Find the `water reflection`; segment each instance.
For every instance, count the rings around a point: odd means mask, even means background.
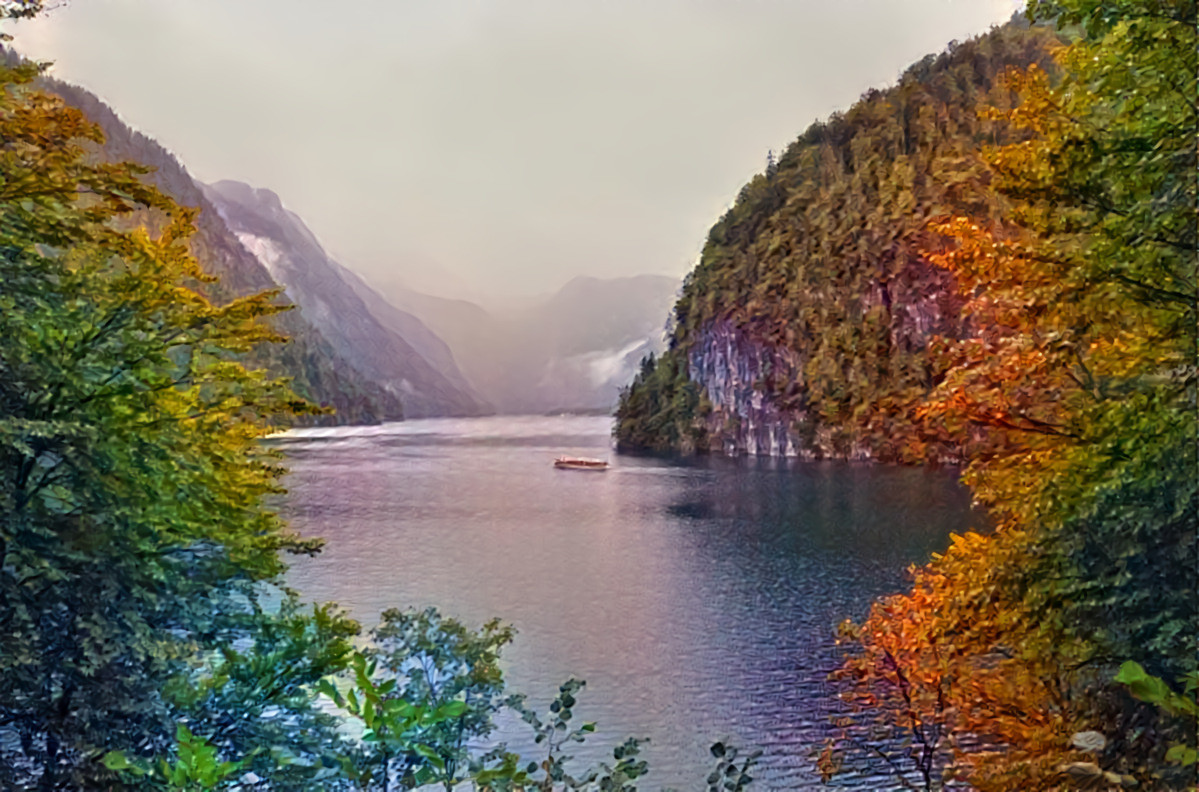
[[[313,600],[339,600],[368,625],[386,607],[435,605],[476,625],[495,615],[513,623],[521,633],[507,654],[510,684],[544,706],[560,682],[572,675],[588,679],[577,715],[599,723],[595,749],[574,752],[590,760],[627,735],[650,736],[647,756],[654,771],[643,788],[696,788],[708,769],[707,743],[726,737],[768,749],[759,789],[819,788],[807,751],[827,735],[830,700],[825,678],[836,660],[831,631],[838,620],[861,616],[873,597],[902,586],[906,566],[945,546],[948,533],[971,525],[967,497],[949,474],[842,464],[709,460],[686,464],[610,455],[607,419],[562,417],[415,421],[379,427],[304,430],[274,440],[289,453],[292,469],[284,511],[302,533],[327,537],[327,551],[292,568],[291,582]],[[610,457],[614,466],[603,473],[553,470],[551,462],[559,454]],[[522,731],[508,732],[518,748]]]

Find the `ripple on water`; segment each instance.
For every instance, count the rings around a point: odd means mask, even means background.
[[[617,456],[610,451],[608,418],[525,417],[421,420],[373,427],[298,430],[271,438],[292,466],[281,510],[303,534],[325,536],[327,549],[317,557],[294,562],[288,581],[314,601],[338,600],[369,626],[384,608],[433,605],[474,625],[496,615],[516,625],[520,635],[505,654],[508,683],[543,709],[561,682],[572,675],[588,680],[577,714],[600,725],[594,739],[572,753],[587,761],[610,758],[608,751],[626,735],[650,736],[645,754],[653,771],[642,788],[697,789],[710,768],[707,746],[718,738],[765,749],[757,789],[821,789],[809,752],[829,735],[836,704],[826,678],[837,662],[832,633],[837,621],[862,616],[873,598],[903,586],[906,567],[945,547],[949,533],[972,525],[967,496],[949,474],[846,464],[712,460],[684,463]],[[608,457],[613,467],[604,473],[556,471],[551,460],[562,454]],[[533,750],[518,723],[506,723],[499,732],[515,749]],[[848,786],[859,789],[888,789],[886,777],[862,776]]]

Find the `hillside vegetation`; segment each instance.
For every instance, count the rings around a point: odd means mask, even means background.
[[[869,94],[845,114],[813,127],[745,187],[733,208],[716,225],[675,309],[672,346],[660,360],[647,360],[618,407],[616,437],[627,448],[960,462],[976,502],[988,508],[995,530],[954,536],[947,551],[914,570],[911,590],[878,600],[863,623],[841,625],[848,656],[837,676],[854,714],[819,759],[827,778],[881,761],[912,790],[1194,789],[1199,752],[1197,691],[1199,467],[1199,304],[1197,16],[1194,0],[1043,0],[1030,4],[1029,19],[1068,33],[1010,25],[915,65],[891,90]]]
[[[978,115],[980,103],[1008,107],[1015,100],[1000,78],[1009,68],[1038,64],[1051,69],[1050,47],[1058,40],[1050,30],[1013,23],[909,67],[894,88],[870,92],[845,113],[813,125],[743,188],[733,207],[712,227],[698,265],[687,278],[673,314],[674,331],[667,354],[644,366],[618,407],[616,435],[622,448],[815,456],[897,456],[898,450],[889,440],[893,424],[907,420],[901,412],[885,414],[887,407],[928,391],[939,373],[926,351],[933,335],[959,336],[962,332],[961,303],[948,273],[929,264],[928,251],[939,248],[929,221],[955,213],[994,216],[998,199],[986,190],[987,172],[977,158],[978,147],[1011,138],[1007,125]]]
[[[92,156],[108,162],[134,162],[151,169],[143,178],[181,205],[200,209],[188,247],[206,273],[220,279],[203,287],[214,300],[223,301],[279,286],[249,251],[241,244],[182,164],[158,142],[128,127],[111,108],[85,89],[43,76],[39,78],[39,85],[85,113],[103,132],[103,141],[89,145]],[[314,403],[332,408],[332,414],[292,418],[300,423],[363,424],[403,418],[403,408],[398,397],[363,376],[338,355],[331,344],[300,311],[291,310],[266,319],[267,323],[289,339],[287,344],[259,344],[246,356],[247,365],[264,367],[274,376],[288,377],[295,392]],[[155,219],[152,212],[137,210],[121,221],[133,225]]]

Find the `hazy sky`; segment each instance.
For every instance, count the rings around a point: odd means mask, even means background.
[[[55,61],[54,75],[96,91],[130,123],[168,147],[201,180],[237,179],[278,192],[343,264],[377,281],[397,277],[423,289],[454,296],[512,295],[551,291],[576,275],[684,274],[695,261],[708,230],[750,177],[764,168],[767,149],[781,150],[813,121],[852,103],[867,87],[891,85],[909,63],[1011,17],[1014,0],[340,0],[76,0],[42,19],[6,26],[28,56]]]

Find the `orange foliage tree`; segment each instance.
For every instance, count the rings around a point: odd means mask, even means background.
[[[1168,678],[1194,672],[1196,631],[1196,436],[1196,114],[1197,34],[1195,2],[1161,0],[1067,0],[1032,4],[1033,19],[1052,19],[1078,36],[1058,54],[1066,76],[1056,87],[1036,68],[1009,76],[1023,100],[1015,109],[984,111],[1026,132],[1025,141],[984,152],[998,190],[1009,203],[1003,224],[985,226],[963,217],[949,218],[936,227],[951,243],[932,258],[955,275],[973,331],[969,338],[940,340],[944,377],[930,398],[916,409],[926,433],[958,442],[966,449],[965,481],[995,518],[995,532],[956,537],[948,551],[914,573],[913,591],[877,602],[863,625],[844,628],[859,648],[840,671],[850,699],[908,737],[917,781],[928,790],[952,778],[983,790],[1103,788],[1138,782],[1155,789],[1181,788],[1188,776],[1164,762],[1165,746],[1177,725],[1139,710],[1109,682],[1121,657],[1134,659]]]

